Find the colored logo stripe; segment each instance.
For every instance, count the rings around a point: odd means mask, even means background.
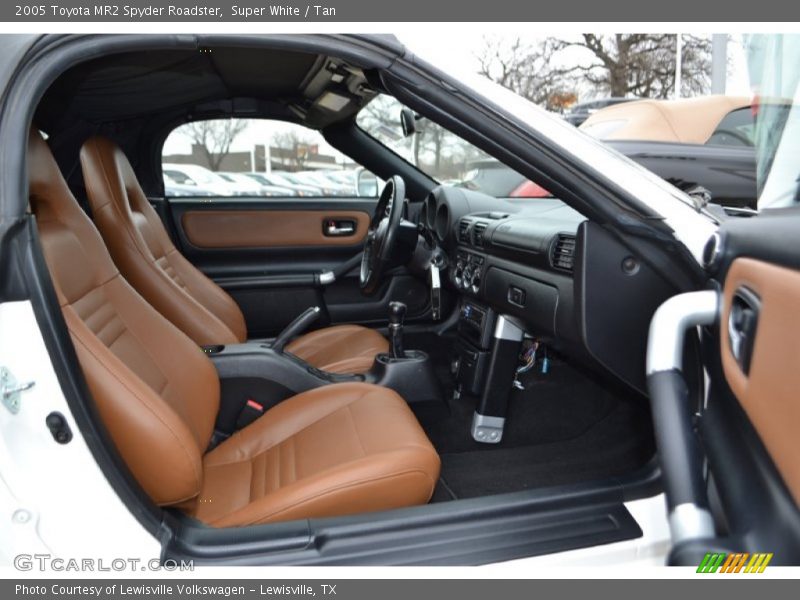
[[[719,571],[721,573],[763,573],[773,556],[773,553],[734,553],[730,554],[722,553],[706,553],[703,559],[697,569],[696,573],[715,573]]]
[[[697,570],[698,573],[715,573],[726,558],[726,554],[722,553],[706,553]]]
[[[772,553],[765,554],[765,553],[752,554],[753,555],[750,561],[744,571],[746,573],[763,573],[770,561],[773,555]]]

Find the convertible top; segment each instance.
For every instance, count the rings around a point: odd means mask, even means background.
[[[377,93],[363,70],[341,59],[310,52],[252,46],[217,45],[128,52],[103,56],[80,64],[64,72],[46,92],[37,109],[35,125],[49,136],[50,147],[80,200],[82,184],[76,160],[81,145],[90,135],[101,134],[112,139],[121,146],[137,170],[139,158],[152,155],[152,147],[175,127],[187,121],[233,117],[278,119],[297,123],[319,130],[354,117]],[[152,187],[145,174],[143,183]]]
[[[746,97],[733,97],[717,95],[675,100],[656,100],[648,99],[609,106],[594,113],[581,125],[580,129],[587,129],[606,123],[620,125],[607,135],[601,136],[605,140],[639,140],[696,144],[703,144],[707,142],[722,119],[731,111],[749,106],[752,102]]]
[[[65,72],[55,83],[42,100],[37,115],[39,126],[55,133],[77,121],[98,124],[167,113],[209,113],[248,114],[259,113],[286,118],[291,114],[295,119],[315,128],[319,128],[356,111],[372,96],[361,71],[340,61],[316,54],[274,49],[238,47],[202,47],[195,50],[177,49],[117,54],[86,62]],[[334,110],[320,108],[319,98],[329,90],[342,95],[348,102]]]

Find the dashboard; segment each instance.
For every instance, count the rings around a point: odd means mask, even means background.
[[[419,224],[447,256],[447,264],[442,277],[442,283],[459,296],[462,319],[478,311],[510,316],[522,324],[528,334],[570,355],[599,366],[636,389],[644,391],[646,343],[649,320],[658,305],[675,292],[670,285],[606,228],[590,221],[556,198],[500,199],[466,189],[440,185],[428,195],[419,211]]]
[[[420,212],[420,222],[435,238],[448,257],[448,267],[445,279],[450,288],[465,298],[472,299],[500,313],[514,316],[524,322],[531,334],[567,343],[577,342],[573,324],[573,276],[575,268],[577,231],[584,217],[557,199],[542,198],[513,200],[499,199],[461,188],[439,187],[428,196]]]

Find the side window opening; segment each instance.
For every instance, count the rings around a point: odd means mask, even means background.
[[[278,197],[282,198],[303,197],[329,198],[340,197],[377,197],[381,184],[377,177],[328,144],[320,132],[295,124],[270,119],[215,119],[187,123],[170,132],[162,151],[162,170],[166,197]]]

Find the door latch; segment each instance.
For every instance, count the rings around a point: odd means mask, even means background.
[[[730,349],[731,353],[745,375],[748,375],[753,352],[760,308],[760,300],[756,294],[747,288],[742,287],[737,290],[733,296],[727,325],[730,343]]]
[[[323,231],[325,236],[330,237],[343,237],[355,235],[356,230],[356,224],[354,220],[346,219],[342,220],[329,218],[324,221]]]
[[[29,390],[34,386],[35,382],[31,381],[22,383],[18,383],[11,371],[5,367],[0,367],[0,395],[2,398],[2,404],[13,414],[19,413],[22,392]]]

